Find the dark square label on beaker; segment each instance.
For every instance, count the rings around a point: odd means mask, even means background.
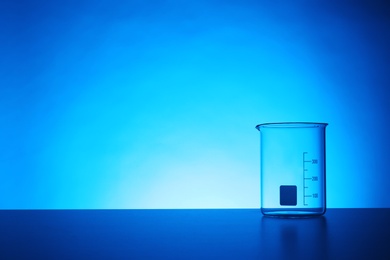
[[[296,206],[297,204],[297,187],[294,185],[284,185],[280,186],[280,205],[283,206]]]

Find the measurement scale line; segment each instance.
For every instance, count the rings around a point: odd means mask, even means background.
[[[306,202],[305,189],[305,156],[306,152],[303,152],[303,202],[304,206],[307,206]]]

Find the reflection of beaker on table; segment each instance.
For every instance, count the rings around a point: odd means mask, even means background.
[[[261,252],[265,259],[328,259],[328,243],[326,218],[324,216],[301,218],[282,218],[263,216],[261,222]]]
[[[325,133],[326,123],[264,123],[256,126],[260,133],[261,207],[263,214],[268,215],[320,215],[324,214],[326,210],[325,145]]]

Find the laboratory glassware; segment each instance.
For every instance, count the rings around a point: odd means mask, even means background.
[[[300,216],[321,215],[325,213],[326,209],[326,176],[325,129],[328,123],[290,122],[285,122],[281,123],[265,123],[255,126],[260,132],[260,182],[261,210],[264,215],[283,216]]]

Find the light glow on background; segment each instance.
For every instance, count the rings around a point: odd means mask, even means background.
[[[53,208],[259,208],[259,132],[254,128],[257,123],[292,121],[327,122],[327,189],[328,207],[390,207],[387,191],[390,179],[386,165],[390,158],[390,141],[388,135],[390,55],[390,8],[380,1],[332,2],[213,1],[71,1],[63,2],[41,1],[1,1],[0,21],[5,25],[0,30],[0,209]]]

